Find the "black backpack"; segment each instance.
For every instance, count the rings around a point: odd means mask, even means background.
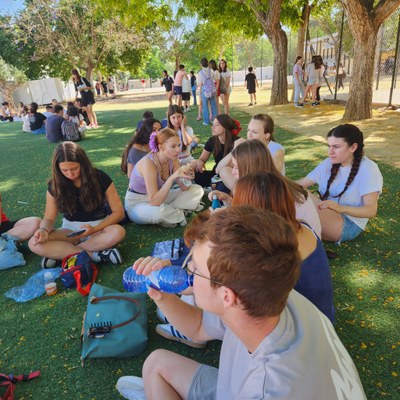
[[[62,122],[61,129],[64,142],[65,141],[70,141],[74,142],[82,140],[81,139],[81,134],[76,123],[72,121],[66,120]]]

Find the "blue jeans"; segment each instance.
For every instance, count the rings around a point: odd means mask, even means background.
[[[197,105],[196,90],[196,86],[194,86],[191,88],[193,99],[193,105]]]
[[[294,80],[294,104],[299,103],[299,98],[301,98],[301,102],[305,101],[304,100],[304,87],[302,83],[298,83],[295,78]]]
[[[32,132],[30,133],[35,134],[44,134],[46,133],[45,129],[45,125],[42,126],[42,127],[36,130],[32,130]]]
[[[348,241],[354,239],[362,233],[363,231],[360,227],[351,220],[347,215],[343,214],[341,214],[344,223],[343,224],[342,234],[340,240],[335,243],[339,245],[342,243],[340,242]]]
[[[212,112],[211,119],[213,119],[217,114],[217,107],[216,98],[215,96],[211,98],[206,98],[204,94],[204,90],[203,89],[201,93],[202,99],[203,123],[208,125],[210,122],[209,110],[208,106],[209,102],[211,105],[211,114]]]

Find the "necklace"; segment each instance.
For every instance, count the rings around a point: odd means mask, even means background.
[[[163,174],[166,168],[167,164],[167,162],[163,163],[162,163],[158,154],[156,154],[157,160],[160,166],[161,170],[161,174]]]

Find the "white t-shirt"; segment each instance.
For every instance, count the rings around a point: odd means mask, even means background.
[[[312,200],[310,194],[307,199],[304,203],[295,202],[296,214],[296,219],[305,221],[312,229],[321,239],[321,224],[317,209]]]
[[[270,141],[267,146],[269,151],[270,151],[271,156],[275,156],[274,155],[277,151],[282,150],[284,153],[285,151],[284,147],[276,142],[272,141]],[[283,176],[285,176],[285,163],[283,163],[283,166],[281,171],[280,171]]]
[[[31,132],[29,117],[29,114],[24,114],[26,115],[21,115],[21,119],[23,122],[22,130],[25,132]]]
[[[185,76],[184,75],[182,82],[182,93],[190,93],[191,91],[190,80]]]
[[[211,69],[211,75],[214,81],[219,81],[220,79],[220,72],[217,70],[215,70],[215,71]]]
[[[217,386],[216,400],[235,399],[255,399],[304,400],[320,399],[329,400],[367,400],[353,361],[337,335],[330,321],[308,300],[294,290],[290,294],[287,304],[276,327],[260,344],[254,353],[250,353],[237,336],[214,314],[203,312],[203,326],[211,337],[222,340]]]
[[[383,184],[383,177],[376,163],[364,156],[362,160],[357,174],[344,194],[340,198],[334,197],[340,193],[344,188],[351,170],[351,166],[340,167],[336,177],[330,187],[330,194],[328,198],[342,205],[357,207],[363,206],[363,201],[362,196],[367,194],[376,192],[381,193]],[[330,159],[326,159],[307,175],[307,178],[319,185],[319,192],[323,195],[326,190],[331,171],[332,163]],[[364,230],[368,222],[368,218],[363,218],[351,216],[346,214],[357,226]]]
[[[178,156],[179,162],[180,160],[181,165],[185,165],[188,161],[193,161],[194,158],[191,156],[190,151],[190,144],[189,144],[184,151],[181,151]],[[193,138],[194,134],[193,130],[190,126],[186,126],[186,130],[188,135]],[[182,148],[183,142],[182,137],[182,133],[180,129],[179,128],[178,133],[181,143],[181,150]]]

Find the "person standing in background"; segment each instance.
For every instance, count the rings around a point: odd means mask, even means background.
[[[248,92],[250,96],[250,101],[249,106],[256,105],[256,85],[258,88],[258,82],[256,78],[256,76],[253,72],[253,67],[249,67],[248,69],[248,73],[245,78],[245,82],[244,86],[247,87]]]
[[[197,104],[196,92],[197,86],[197,81],[196,77],[194,73],[194,71],[190,71],[190,82],[193,99],[193,105],[196,106]]]

